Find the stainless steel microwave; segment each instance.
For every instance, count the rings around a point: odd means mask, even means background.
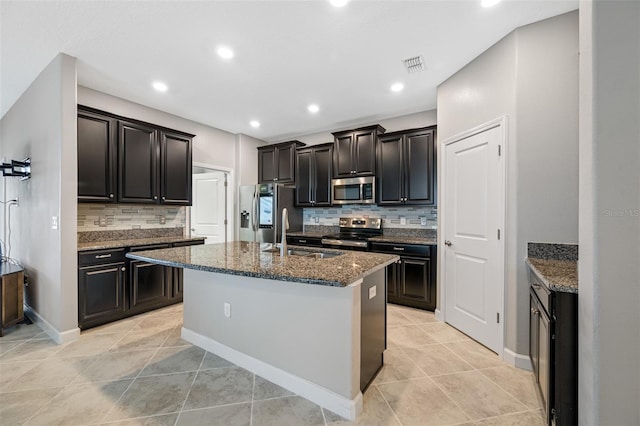
[[[352,204],[375,204],[375,177],[371,176],[363,177],[337,179],[332,179],[331,203],[335,205]]]

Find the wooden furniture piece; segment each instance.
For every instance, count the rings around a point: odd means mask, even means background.
[[[24,275],[23,268],[17,265],[5,262],[0,262],[0,269],[0,337],[4,335],[4,330],[23,321],[24,319],[23,292],[24,284]]]

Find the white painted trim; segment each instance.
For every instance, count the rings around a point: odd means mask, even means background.
[[[504,344],[506,329],[505,304],[507,289],[507,273],[505,265],[505,255],[507,236],[506,216],[507,202],[506,196],[507,190],[508,133],[508,123],[507,116],[503,115],[480,125],[454,135],[442,141],[443,147],[497,127],[501,127],[502,135],[502,151],[501,155],[502,161],[502,185],[500,189],[500,195],[502,206],[500,210],[501,217],[499,219],[501,231],[499,269],[503,271],[503,289],[500,304],[500,315],[502,332],[499,337],[498,348],[498,356],[505,359]],[[435,317],[446,323],[446,292],[444,288],[446,272],[444,239],[446,228],[446,215],[438,213],[438,254],[437,264],[440,280],[440,297],[439,304],[441,312]],[[446,166],[444,155],[445,150],[441,150],[441,165],[438,178],[439,192],[445,186]],[[441,198],[439,202],[439,212],[446,212],[447,210],[445,198]]]
[[[210,338],[183,327],[181,334],[183,339],[223,358],[276,384],[309,400],[347,419],[354,421],[362,411],[363,407],[362,392],[358,392],[355,398],[351,400],[330,390],[247,355]]]
[[[530,358],[528,355],[518,354],[509,349],[505,347],[503,350],[503,360],[512,365],[518,368],[525,370],[532,371],[532,366]]]
[[[67,331],[59,332],[56,328],[37,312],[27,305],[25,305],[25,314],[35,323],[53,340],[58,344],[64,344],[80,339],[80,329],[77,327]]]
[[[434,313],[435,313],[435,318],[438,320],[442,322],[445,322],[444,313],[442,310],[438,309],[436,309]]]

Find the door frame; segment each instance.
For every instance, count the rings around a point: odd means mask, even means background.
[[[499,241],[499,252],[498,267],[502,272],[502,291],[500,304],[500,324],[501,332],[499,336],[499,348],[498,357],[504,358],[505,323],[507,319],[505,315],[505,302],[507,293],[506,254],[505,249],[508,236],[506,224],[507,210],[506,198],[507,190],[508,150],[508,123],[507,116],[503,115],[480,125],[454,135],[444,140],[440,144],[443,149],[441,149],[438,185],[438,194],[442,194],[446,181],[446,168],[445,147],[470,137],[497,127],[501,129],[501,145],[502,167],[502,183],[499,189],[499,198],[501,204],[499,222],[501,237]],[[446,214],[441,213],[447,211],[445,197],[441,197],[439,201],[438,228],[438,251],[439,255],[437,259],[438,273],[438,307],[436,311],[436,318],[446,323],[446,292],[444,288],[446,271],[444,238],[447,221]]]
[[[234,210],[235,200],[235,194],[234,173],[232,168],[197,162],[193,162],[191,166],[209,169],[212,171],[224,172],[227,176],[227,183],[225,201],[225,211],[227,222],[225,229],[225,242],[233,241],[235,240],[234,231],[234,220],[235,214]],[[191,236],[191,206],[188,206],[188,209],[186,213],[186,226],[188,231],[188,235]],[[192,172],[192,180],[194,174]]]

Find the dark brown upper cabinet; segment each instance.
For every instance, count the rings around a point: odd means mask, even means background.
[[[259,183],[291,183],[295,182],[295,160],[296,148],[304,146],[304,143],[297,141],[289,141],[281,143],[258,148],[258,177]]]
[[[111,117],[92,112],[79,110],[77,122],[77,150],[78,172],[78,200],[82,202],[97,202],[108,203],[117,201],[116,193],[117,179],[117,120]]]
[[[78,200],[82,202],[88,201],[129,203],[191,205],[192,143],[193,135],[114,115],[87,107],[78,106]]]
[[[379,137],[378,144],[376,184],[377,188],[376,192],[378,205],[400,205],[405,204],[436,205],[436,159],[435,144],[436,126],[423,128],[386,134]]]
[[[305,207],[320,206],[331,206],[331,183],[332,175],[333,143],[328,143],[300,149],[296,151],[296,194],[295,201],[297,206]]]
[[[376,148],[378,135],[384,133],[385,129],[379,125],[375,125],[357,129],[338,132],[333,133],[334,139],[333,171],[335,178],[366,176],[370,176],[375,174],[376,160]]]

